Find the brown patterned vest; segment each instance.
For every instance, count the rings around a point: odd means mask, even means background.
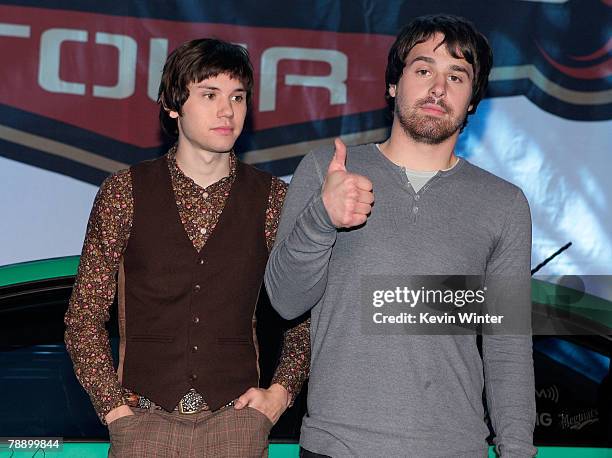
[[[121,379],[124,386],[150,399],[167,410],[173,410],[183,395],[193,388],[203,395],[211,409],[215,410],[241,395],[247,388],[258,385],[258,365],[256,344],[254,340],[253,317],[268,255],[265,236],[265,218],[272,177],[243,163],[237,162],[235,181],[216,226],[202,250],[198,253],[184,230],[176,204],[166,157],[134,165],[131,169],[134,205],[133,225],[123,260],[123,291],[125,334],[122,339]]]

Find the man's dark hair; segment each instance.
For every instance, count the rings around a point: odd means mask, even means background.
[[[401,30],[389,52],[385,78],[386,90],[385,97],[392,113],[395,107],[395,98],[389,95],[389,85],[397,85],[405,66],[405,61],[409,53],[415,45],[425,42],[437,33],[444,34],[444,39],[440,45],[445,45],[450,55],[456,58],[463,58],[472,65],[474,73],[472,88],[471,108],[468,112],[469,116],[476,111],[477,106],[484,96],[488,83],[488,79],[493,61],[492,50],[485,36],[476,30],[472,23],[461,17],[450,15],[429,15],[416,18]],[[467,124],[467,116],[465,121],[461,129]]]
[[[182,116],[182,108],[189,96],[189,91],[188,87],[190,83],[198,83],[205,79],[217,76],[221,74],[226,74],[240,81],[246,90],[247,104],[251,101],[253,82],[253,70],[247,50],[241,46],[217,39],[205,38],[186,42],[175,49],[168,57],[163,69],[157,102],[160,106],[160,122],[165,133],[174,138],[178,136],[177,120],[169,116],[168,110],[176,111]]]

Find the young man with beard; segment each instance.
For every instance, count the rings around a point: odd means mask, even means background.
[[[281,359],[269,389],[259,388],[258,346],[255,331],[255,310],[268,254],[274,240],[286,185],[280,180],[239,161],[232,149],[242,130],[253,85],[253,71],[245,48],[215,39],[201,39],[185,43],[172,52],[164,66],[159,93],[160,116],[164,129],[179,140],[165,156],[119,171],[104,181],[96,198],[88,226],[76,282],[66,317],[66,345],[74,363],[77,377],[89,395],[101,420],[108,425],[111,445],[108,456],[127,457],[267,457],[267,439],[270,429],[300,390],[309,368],[309,336],[306,322],[286,332]],[[114,369],[106,326],[116,289],[118,290],[120,341],[118,370]]]
[[[458,135],[484,95],[493,57],[487,41],[468,21],[454,16],[438,15],[418,18],[401,31],[390,51],[386,73],[387,98],[394,115],[390,138],[382,143],[347,148],[337,139],[334,153],[319,150],[306,156],[294,174],[283,210],[277,239],[264,276],[273,306],[287,319],[311,310],[311,337],[312,355],[308,397],[308,413],[302,424],[302,457],[335,456],[487,457],[488,450],[483,395],[485,389],[498,452],[504,457],[527,457],[535,454],[532,439],[535,417],[534,383],[531,339],[530,335],[482,335],[482,359],[474,335],[410,335],[400,332],[369,333],[366,321],[372,319],[372,304],[362,300],[360,285],[372,275],[451,275],[506,276],[520,279],[514,302],[529,310],[531,233],[529,205],[520,189],[454,155]]]

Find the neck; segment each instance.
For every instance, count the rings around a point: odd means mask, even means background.
[[[230,171],[230,152],[220,153],[216,153],[200,149],[193,148],[191,145],[186,145],[179,140],[176,153],[176,162],[181,171],[195,182],[200,187],[205,188],[225,177],[229,175]]]
[[[384,142],[380,146],[381,151],[389,160],[397,165],[416,171],[434,171],[447,169],[452,167],[458,160],[454,153],[454,149],[459,133],[458,131],[440,144],[429,144],[418,142],[407,134],[399,123],[395,117],[393,123],[390,137]]]

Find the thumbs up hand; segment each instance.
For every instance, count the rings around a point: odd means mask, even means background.
[[[329,165],[322,190],[322,201],[334,226],[338,228],[348,228],[358,226],[365,222],[374,202],[373,187],[369,179],[360,175],[347,172],[346,167],[346,158],[347,154],[346,147],[340,139],[335,138],[335,153]]]

